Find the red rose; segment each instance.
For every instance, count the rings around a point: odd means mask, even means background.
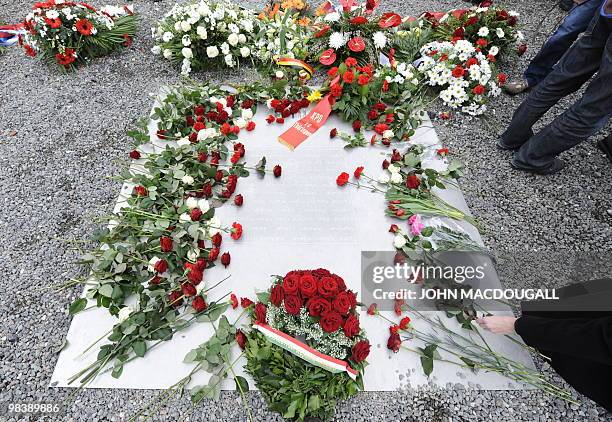
[[[212,240],[213,245],[218,247],[221,245],[222,241],[222,235],[219,233],[217,233],[211,237],[211,242]]]
[[[299,291],[303,297],[310,297],[316,294],[318,288],[316,279],[310,274],[305,274],[300,277],[299,282]]]
[[[355,132],[359,132],[361,129],[361,127],[362,125],[360,120],[356,120],[352,123],[352,127]]]
[[[364,170],[364,167],[362,166],[360,166],[356,168],[354,172],[354,177],[358,179],[360,178]]]
[[[332,139],[336,137],[337,135],[337,130],[338,129],[334,128],[330,130],[330,135],[329,135]]]
[[[337,280],[332,277],[327,276],[322,278],[321,279],[318,284],[318,290],[319,294],[326,298],[330,298],[337,294],[339,289]]]
[[[231,260],[231,256],[229,252],[226,252],[222,254],[221,259],[221,263],[226,267],[230,264]]]
[[[332,333],[338,330],[341,326],[343,321],[341,315],[334,311],[330,311],[323,314],[319,322],[323,330],[328,333]]]
[[[266,324],[267,323],[266,318],[266,314],[267,310],[266,306],[262,303],[257,303],[255,306],[254,311],[256,319],[257,322],[261,324]]]
[[[337,177],[336,182],[338,186],[343,186],[347,184],[349,179],[349,174],[345,172],[343,172]]]
[[[501,73],[499,74],[498,75],[498,82],[500,85],[504,85],[506,82],[507,78],[506,74],[502,73]]]
[[[284,299],[284,291],[282,286],[280,285],[276,285],[271,289],[270,294],[270,300],[274,305],[278,307],[282,302]]]
[[[351,70],[347,70],[343,75],[343,81],[348,84],[351,84],[354,80],[355,75],[354,74]]]
[[[162,259],[158,260],[154,266],[154,268],[155,272],[160,273],[160,274],[166,272],[168,268],[168,264],[166,260]]]
[[[275,167],[273,169],[273,173],[276,178],[280,177],[282,173],[282,167],[279,165],[275,165]]]
[[[396,334],[391,334],[389,338],[388,337],[387,347],[388,349],[394,351],[392,352],[396,353],[399,351],[401,344],[401,339],[399,335],[400,334],[394,333]]]
[[[205,301],[201,296],[198,296],[193,299],[192,304],[193,309],[198,313],[204,311],[208,306]]]
[[[244,200],[242,195],[240,194],[239,194],[235,196],[234,200],[234,204],[237,206],[242,206]]]
[[[188,280],[192,282],[192,283],[196,285],[200,283],[202,281],[203,277],[203,272],[197,268],[194,268],[190,269],[187,275]]]
[[[399,327],[400,329],[404,330],[408,327],[411,320],[407,315],[406,317],[402,318],[400,322]]]
[[[367,310],[367,314],[370,315],[376,315],[377,313],[377,305],[376,303],[372,303],[368,308]]]
[[[330,93],[332,97],[339,98],[342,94],[343,89],[342,86],[340,84],[336,83],[337,84],[332,85],[330,89]]]
[[[134,150],[130,152],[129,155],[131,159],[139,159],[141,158],[141,154],[136,150]]]
[[[168,299],[169,305],[176,308],[183,304],[183,300],[182,295],[180,291],[173,291],[168,295]]]
[[[401,23],[401,17],[397,14],[392,12],[388,12],[388,13],[383,14],[380,20],[379,21],[379,26],[382,28],[386,28],[399,26]]]
[[[231,235],[232,239],[236,240],[240,239],[243,233],[243,229],[241,224],[235,222],[233,223],[232,224]]]
[[[249,121],[246,126],[246,130],[249,131],[253,131],[255,129],[256,125],[257,124],[253,121]]]
[[[476,85],[472,90],[472,92],[476,95],[483,95],[485,92],[485,87],[479,84],[480,85]]]
[[[484,8],[490,7],[491,6],[493,2],[489,0],[485,0],[480,3],[479,7]]]
[[[190,217],[192,221],[199,221],[203,213],[202,212],[199,208],[193,208],[190,212]]]
[[[330,311],[332,307],[330,303],[327,299],[320,297],[313,297],[308,300],[306,305],[308,309],[309,315],[314,317],[319,316]]]
[[[359,323],[359,319],[353,314],[350,314],[344,323],[343,329],[344,333],[347,337],[351,338],[359,333],[360,329]]]
[[[232,309],[236,309],[238,306],[239,305],[237,297],[233,292],[230,296],[230,301],[232,308]]]
[[[212,186],[210,183],[206,183],[202,188],[202,192],[207,198],[212,196]]]
[[[365,43],[361,37],[355,37],[348,41],[347,45],[351,51],[356,52],[360,52],[364,50],[365,48]]]
[[[370,82],[370,77],[367,75],[363,74],[358,77],[358,84],[361,86],[365,85]]]
[[[284,307],[286,312],[291,315],[297,315],[300,313],[300,309],[302,304],[302,300],[298,296],[294,295],[289,295],[285,297],[284,302]]]
[[[510,16],[507,20],[507,24],[512,27],[516,25],[518,20],[517,21],[517,17],[513,16]]]
[[[521,56],[527,51],[527,45],[525,44],[521,44],[517,49],[517,53],[520,57]]]
[[[243,350],[245,349],[247,339],[245,334],[239,329],[236,332],[236,341],[240,348]]]
[[[351,300],[347,292],[340,292],[333,301],[332,304],[333,309],[342,315],[346,315],[350,311],[351,305]]]
[[[294,295],[298,293],[300,282],[299,276],[292,274],[288,274],[284,277],[282,285],[284,292],[288,295]]]
[[[406,187],[409,189],[417,189],[420,185],[420,180],[417,175],[412,174],[407,177],[406,182]]]
[[[240,299],[240,304],[242,308],[246,309],[251,306],[254,302],[248,298],[247,297],[244,297]]]
[[[160,238],[160,242],[161,250],[164,252],[169,252],[171,251],[173,246],[173,242],[171,238],[167,236],[163,236]]]
[[[378,111],[374,110],[370,110],[367,115],[368,119],[372,120],[376,120],[379,116],[380,115]]]
[[[266,118],[267,123],[270,124],[274,122],[275,120],[275,116],[272,115],[268,115]]]
[[[149,283],[153,285],[159,285],[161,282],[161,277],[157,276],[154,276],[153,278],[149,280]]]
[[[209,252],[208,256],[208,260],[209,262],[213,262],[217,259],[220,252],[219,248],[215,247],[213,247]]]
[[[465,34],[465,31],[463,27],[458,27],[458,28],[454,30],[453,35],[455,37],[463,38]]]
[[[354,345],[352,349],[352,353],[350,359],[355,363],[359,363],[363,361],[368,357],[370,350],[370,345],[368,341],[364,340],[358,342]]]
[[[344,63],[345,63],[346,66],[350,68],[351,67],[356,66],[358,62],[357,61],[355,58],[350,57],[346,59]]]

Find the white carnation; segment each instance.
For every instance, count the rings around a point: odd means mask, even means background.
[[[193,184],[194,183],[194,179],[193,177],[189,175],[184,175],[181,180],[184,184],[189,185]]]
[[[375,46],[379,49],[383,49],[387,43],[387,39],[384,33],[380,31],[378,31],[373,34],[373,41]]]
[[[481,27],[478,32],[478,35],[482,37],[486,37],[489,33],[489,31],[488,27],[484,26],[486,27]]]
[[[496,30],[496,34],[498,37],[499,38],[504,38],[505,34],[502,28],[497,28]]]

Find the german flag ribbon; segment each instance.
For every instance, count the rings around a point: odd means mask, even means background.
[[[280,66],[285,66],[293,68],[298,69],[305,72],[306,77],[303,79],[309,79],[313,76],[314,71],[313,67],[302,61],[297,59],[285,57],[281,57],[276,60],[276,64]]]

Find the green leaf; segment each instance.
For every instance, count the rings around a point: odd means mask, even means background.
[[[121,376],[123,369],[123,364],[121,364],[119,365],[114,367],[111,373],[111,376],[114,378],[118,378]]]
[[[244,377],[240,376],[236,376],[234,379],[237,391],[248,392],[249,390],[249,386],[248,382]]]
[[[143,340],[138,340],[133,343],[132,347],[134,351],[135,354],[139,357],[143,357],[145,354],[147,349],[146,344]]]
[[[258,300],[264,304],[268,304],[270,300],[270,293],[266,291],[264,292],[260,292],[256,293]]]
[[[299,404],[298,401],[293,400],[291,403],[287,409],[287,410],[283,415],[284,418],[289,419],[294,417]]]
[[[99,294],[106,297],[111,298],[113,293],[113,287],[109,284],[103,284],[98,290]]]
[[[197,349],[195,349],[188,352],[183,361],[185,363],[191,363],[195,361],[196,361],[198,354]]]
[[[87,299],[85,298],[79,298],[72,303],[69,308],[69,315],[74,315],[86,308],[87,303]]]
[[[433,367],[434,363],[433,359],[426,356],[421,356],[421,358],[420,359],[424,374],[428,377],[433,371]]]

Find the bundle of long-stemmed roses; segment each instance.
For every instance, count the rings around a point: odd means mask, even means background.
[[[253,305],[251,329],[247,333],[242,345],[247,358],[246,369],[264,395],[271,409],[280,413],[287,419],[302,421],[308,417],[328,418],[332,415],[337,401],[346,399],[363,387],[362,377],[370,347],[364,331],[360,328],[356,294],[347,288],[342,278],[323,269],[308,271],[291,271],[283,277],[275,276],[272,280],[272,286],[267,293],[258,295],[260,300]]]
[[[136,30],[136,23],[132,7],[128,6],[121,7],[105,6],[99,10],[86,3],[51,0],[35,4],[31,13],[26,16],[24,23],[26,34],[20,38],[20,43],[28,56],[34,57],[39,56],[48,63],[58,65],[63,70],[73,70],[79,65],[85,64],[90,59],[106,55],[117,49],[130,46]]]

